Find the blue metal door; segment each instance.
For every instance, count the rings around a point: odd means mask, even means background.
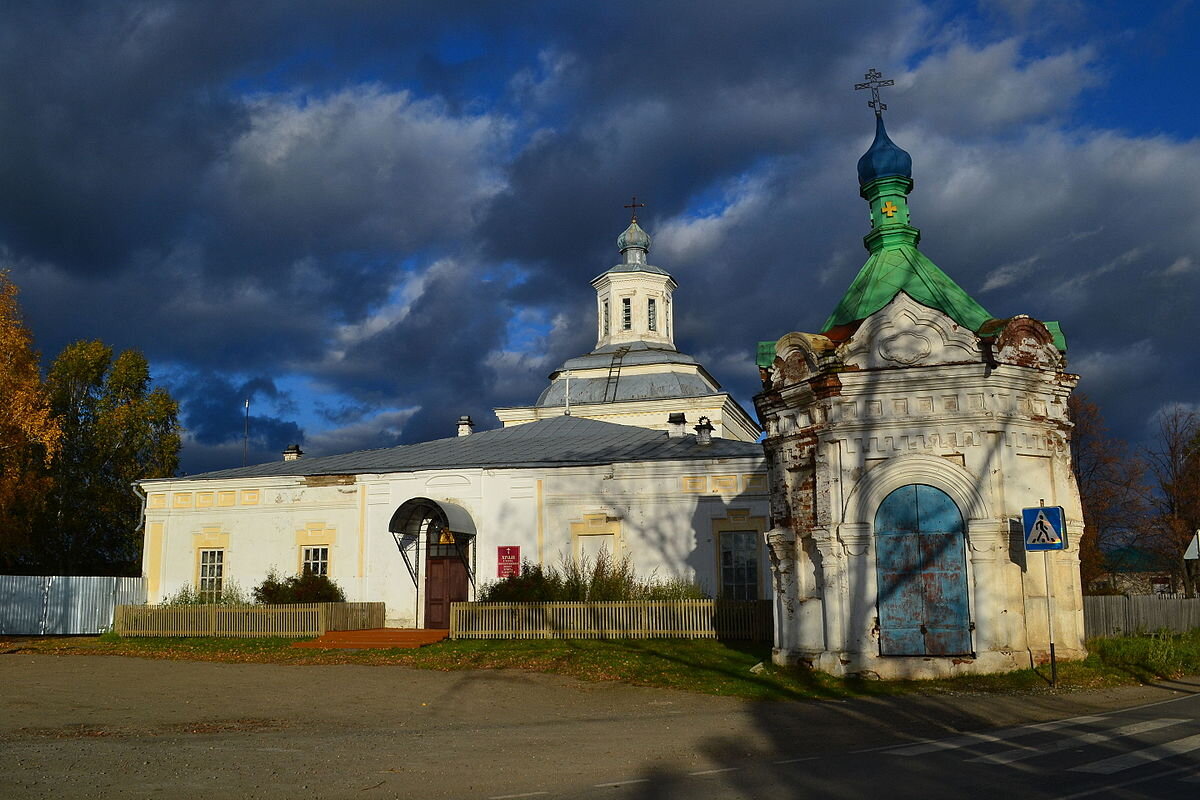
[[[878,603],[881,650],[882,655],[958,655],[971,653],[970,630],[964,548],[964,527],[961,513],[950,497],[935,487],[909,484],[888,494],[878,509],[875,520]]]

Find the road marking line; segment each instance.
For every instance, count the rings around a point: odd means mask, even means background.
[[[1103,717],[1086,716],[1006,729],[989,734],[974,733],[883,751],[890,755],[911,756],[959,748],[967,745],[1002,741],[1033,733],[1048,731],[1080,724],[1103,721]]]
[[[649,782],[649,779],[631,779],[631,780],[608,782],[594,785],[594,788],[612,788],[635,784],[645,783]]]
[[[1070,771],[1109,775],[1119,771],[1200,749],[1200,734],[1195,735],[1110,758],[1071,768]]]
[[[1087,732],[1058,740],[1042,746],[1023,746],[1005,751],[973,758],[967,761],[997,764],[1007,764],[1026,759],[1070,749],[1080,744],[1094,744],[1118,738],[1137,735],[1145,732],[1191,721],[1184,719],[1166,718],[1128,725],[1103,732]]]
[[[550,794],[546,791],[536,791],[527,793],[496,796],[489,797],[488,800],[516,800],[519,798],[525,798]]]
[[[1072,794],[1055,798],[1055,800],[1074,800],[1099,794],[1110,798],[1115,790],[1151,781],[1162,780],[1195,769],[1190,765],[1185,766],[1130,779],[1117,783],[1107,782],[1100,786]]]
[[[772,762],[776,765],[783,765],[814,760],[818,759],[820,756],[810,756],[808,757],[798,758],[778,761]]]
[[[688,773],[689,776],[700,776],[723,773],[735,771],[739,770],[741,768],[733,767],[728,768],[723,768],[699,771]]]

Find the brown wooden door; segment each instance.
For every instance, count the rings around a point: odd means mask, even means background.
[[[426,563],[426,585],[425,628],[430,629],[448,629],[450,622],[450,603],[469,600],[469,581],[466,567],[459,557],[429,557]]]

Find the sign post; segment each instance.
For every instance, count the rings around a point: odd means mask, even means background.
[[[1187,562],[1190,561],[1200,560],[1200,530],[1197,530],[1186,550],[1183,557],[1185,561],[1184,568],[1191,571],[1193,575],[1196,575],[1196,570],[1190,568]],[[1193,577],[1191,586],[1195,595],[1196,592],[1196,582],[1200,576]],[[1189,577],[1185,574],[1185,578]]]
[[[1042,551],[1046,586],[1047,621],[1051,670],[1051,685],[1057,687],[1057,669],[1053,625],[1051,574],[1048,556],[1049,550],[1063,550],[1066,546],[1065,525],[1065,513],[1063,507],[1045,507],[1041,500],[1038,508],[1023,508],[1022,513],[1025,541],[1026,552]]]

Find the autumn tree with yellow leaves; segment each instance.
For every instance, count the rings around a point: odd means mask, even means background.
[[[174,475],[181,443],[177,404],[165,389],[153,387],[147,359],[132,349],[118,354],[98,340],[71,343],[54,361],[44,382],[39,372],[39,358],[21,318],[17,289],[6,273],[0,271],[0,572],[52,574],[137,574],[140,570],[141,506],[132,484],[139,479]]]
[[[33,348],[31,337],[23,322],[18,301],[18,290],[5,271],[0,271],[0,570],[11,571],[22,555],[30,551],[35,521],[42,510],[52,483],[47,469],[61,449],[62,428],[51,412],[48,394],[39,374],[39,355]]]

